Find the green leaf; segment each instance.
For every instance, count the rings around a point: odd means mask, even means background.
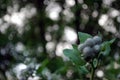
[[[60,68],[55,71],[56,74],[61,73],[61,74],[65,74],[68,68],[67,66],[64,66]]]
[[[85,66],[81,66],[79,67],[80,73],[85,74],[89,73],[89,72]]]
[[[95,59],[93,61],[93,65],[96,69],[98,62],[98,61],[99,60]]]
[[[63,51],[64,55],[68,57],[76,66],[83,65],[85,64],[84,60],[82,60],[79,53],[77,53],[79,52],[73,49],[66,49],[64,50]]]
[[[64,66],[65,66],[64,63],[64,62],[61,57],[55,57],[51,59],[49,59],[49,63],[46,65],[48,69],[49,68],[51,71],[52,72],[54,72]],[[51,66],[52,65],[54,66]]]
[[[103,43],[101,48],[102,50],[102,52],[101,53],[105,56],[109,55],[109,54],[111,50],[110,45],[111,44],[107,41]]]
[[[98,36],[103,37],[102,35],[98,30]]]
[[[101,53],[105,56],[109,55],[109,54],[111,50],[110,46],[115,40],[116,39],[112,39],[112,40],[104,42],[101,47],[102,52]]]
[[[72,44],[73,49],[78,50],[77,48],[79,47],[75,44]]]
[[[92,36],[86,33],[80,32],[78,32],[78,36],[79,36],[80,43],[84,43],[87,38],[92,38]]]
[[[108,42],[111,44],[117,39],[113,39]]]
[[[46,66],[49,62],[48,58],[47,60],[46,58],[42,63],[40,67],[38,68],[37,73],[37,74],[41,73],[44,68],[46,68]]]

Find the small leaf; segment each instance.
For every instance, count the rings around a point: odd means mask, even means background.
[[[76,44],[72,44],[73,49],[77,50],[78,46]]]
[[[106,56],[109,55],[109,54],[111,50],[110,46],[115,40],[116,39],[112,39],[112,40],[104,42],[101,47],[102,52],[101,53]]]
[[[107,40],[106,43],[105,41],[102,45],[102,49],[101,47],[102,51],[101,53],[105,56],[109,55],[110,51],[111,51],[110,44]]]
[[[111,50],[110,45],[106,45],[106,50],[104,51],[104,55],[107,55],[105,56],[109,55],[109,54]]]
[[[98,61],[99,60],[95,59],[93,61],[93,65],[96,69],[98,62]]]
[[[113,39],[108,42],[111,44],[117,39]]]
[[[81,66],[79,67],[80,73],[85,74],[89,73],[89,72],[85,66]]]
[[[80,43],[84,43],[87,38],[92,38],[92,36],[86,33],[80,32],[78,32],[78,36],[79,36]]]
[[[102,37],[102,35],[98,30],[98,36]]]

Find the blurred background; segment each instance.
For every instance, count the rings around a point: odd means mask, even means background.
[[[69,60],[63,53],[63,49],[68,48],[72,48],[71,44],[79,44],[78,36],[77,34],[79,31],[88,33],[94,36],[98,34],[99,31],[103,36],[103,41],[105,40],[109,40],[113,38],[117,38],[116,39],[115,43],[111,46],[112,50],[109,56],[103,58],[103,61],[101,61],[101,66],[96,70],[95,79],[96,80],[120,80],[120,56],[119,58],[120,52],[120,5],[120,1],[118,0],[0,0],[0,80],[89,80],[89,78],[90,74],[86,75],[81,74],[76,70],[74,66]]]

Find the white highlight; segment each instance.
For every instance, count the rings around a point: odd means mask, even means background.
[[[16,51],[20,52],[24,50],[25,48],[25,47],[20,41],[18,44],[17,42],[15,49],[16,47]]]
[[[48,41],[50,41],[52,39],[52,35],[51,37],[50,33],[47,32],[45,35],[45,39]]]
[[[88,8],[87,4],[83,4],[82,7],[83,9],[87,9]]]
[[[48,42],[46,45],[47,52],[48,51],[53,51],[55,47],[55,43],[53,42]]]
[[[24,22],[23,23],[25,15],[23,14],[18,13],[16,12],[17,13],[13,13],[10,20],[11,20],[11,23],[16,24],[18,26],[23,26]]]
[[[74,18],[74,15],[70,9],[68,8],[69,9],[65,9],[63,12],[64,16],[65,14],[64,19],[68,22],[69,22],[73,19],[71,18]]]
[[[66,27],[64,31],[64,39],[71,43],[75,43],[75,42],[77,39],[77,35],[73,29],[68,27]]]
[[[109,13],[109,15],[113,18],[117,17],[118,15],[119,17],[119,11],[115,9],[111,9]]]
[[[92,15],[95,19],[98,15],[98,11],[94,10],[96,11],[93,11]]]
[[[108,19],[108,15],[104,14],[100,17],[98,24],[99,23],[100,26],[106,25],[105,24]]]
[[[13,70],[16,74],[19,79],[21,76],[21,71],[25,69],[27,69],[27,65],[26,65],[22,63],[21,63],[17,65]]]
[[[41,80],[39,76],[35,76],[33,77],[29,77],[28,80]]]
[[[106,5],[110,6],[113,1],[116,1],[114,0],[103,0],[103,3]]]
[[[59,19],[59,14],[61,11],[61,9],[60,5],[54,2],[50,2],[46,9],[46,12],[49,18],[56,21],[57,20]]]
[[[97,76],[101,78],[102,76],[103,78],[104,74],[102,70],[98,70],[100,71],[97,71]]]
[[[24,26],[28,20],[29,19],[33,17],[36,13],[36,8],[34,6],[30,5],[26,5],[25,7],[21,8],[19,12],[18,11],[18,5],[16,4],[12,6],[15,6],[13,7],[9,7],[9,5],[7,9],[8,13],[9,14],[5,14],[3,18],[3,20],[7,22],[7,24],[10,24],[8,25],[12,24],[16,25],[14,26],[16,30],[17,28],[18,33],[21,34],[22,34],[25,29],[28,29],[23,27],[26,27]],[[6,32],[2,30],[1,32],[3,33]]]
[[[58,12],[54,11],[52,11],[53,12],[50,12],[49,16],[52,20],[56,20],[60,17],[59,16]]]
[[[66,0],[66,4],[69,6],[74,6],[75,5],[75,1],[73,0]]]
[[[56,54],[57,56],[61,56],[61,57],[65,58],[64,53],[63,55],[63,50],[66,49],[71,49],[72,48],[71,44],[67,43],[68,42],[64,43],[60,42],[57,46],[56,50]]]
[[[6,33],[7,28],[8,30],[9,24],[7,23],[5,23],[0,26],[0,30],[2,33]]]
[[[18,68],[18,70],[22,70],[27,68],[27,66],[26,65],[21,63],[22,64],[20,64],[15,68]]]

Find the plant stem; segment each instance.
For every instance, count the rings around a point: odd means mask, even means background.
[[[91,76],[90,80],[94,80],[95,69],[96,68],[92,67]]]
[[[90,80],[94,80],[94,78],[96,67],[95,68],[92,62],[91,64],[91,75]]]

